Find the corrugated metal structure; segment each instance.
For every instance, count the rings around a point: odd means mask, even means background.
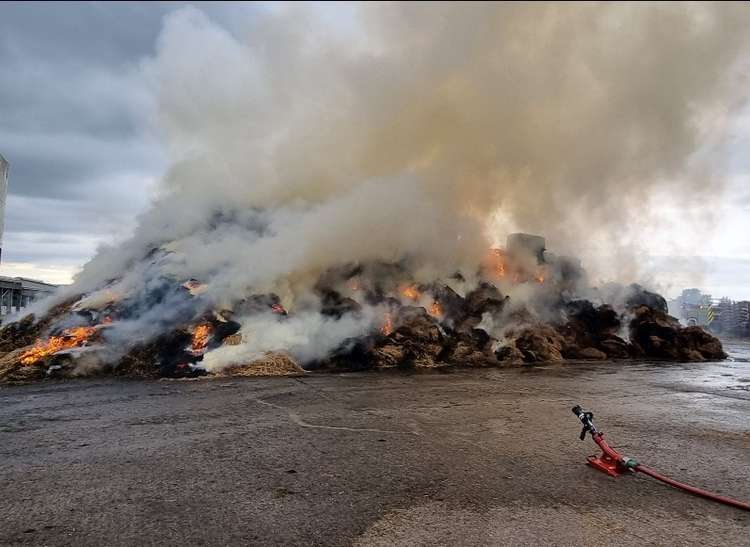
[[[4,228],[4,221],[9,174],[9,163],[0,153],[0,261],[2,258],[2,244]]]
[[[0,315],[4,316],[10,314],[19,312],[25,308],[32,302],[49,295],[55,291],[58,286],[40,281],[19,277],[12,277],[0,276]]]

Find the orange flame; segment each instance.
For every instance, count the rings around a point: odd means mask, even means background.
[[[393,323],[392,318],[390,312],[386,312],[383,325],[381,329],[382,334],[386,336],[393,332]]]
[[[92,334],[96,331],[96,327],[88,327],[82,326],[64,330],[60,336],[52,336],[46,342],[38,341],[35,343],[34,347],[22,354],[20,360],[23,365],[30,365],[35,363],[46,357],[54,354],[62,350],[81,346],[85,344]]]
[[[287,315],[287,310],[282,306],[278,304],[273,304],[271,307],[272,312],[277,314],[286,315]]]
[[[489,269],[496,278],[501,278],[505,277],[507,272],[506,265],[505,252],[501,249],[491,248],[487,257],[487,264]]]
[[[543,284],[545,281],[546,276],[547,272],[545,267],[544,266],[540,266],[537,270],[536,274],[534,277],[535,281],[539,283],[539,284]]]
[[[415,285],[410,285],[405,287],[401,289],[401,294],[405,297],[410,299],[414,301],[418,300],[420,296],[420,292],[418,290]]]
[[[443,311],[442,307],[436,299],[432,304],[427,311],[431,316],[436,317],[442,317],[443,315]]]
[[[205,323],[195,327],[191,344],[191,349],[193,353],[203,353],[207,347],[209,338],[213,331],[213,327],[209,324]]]

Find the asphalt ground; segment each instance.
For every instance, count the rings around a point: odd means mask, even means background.
[[[419,373],[312,374],[298,379],[284,378],[175,381],[79,380],[0,388],[0,545],[431,545],[750,545],[750,513],[696,498],[641,475],[612,478],[584,465],[586,455],[597,452],[592,440],[578,441],[580,426],[569,409],[577,402],[594,411],[597,424],[617,449],[670,476],[730,496],[750,500],[750,345],[729,343],[735,361],[699,364],[587,363],[521,368]]]

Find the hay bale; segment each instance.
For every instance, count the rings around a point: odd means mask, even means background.
[[[727,357],[719,340],[699,327],[681,327],[677,319],[659,310],[645,306],[641,306],[633,310],[634,316],[630,323],[630,339],[642,350],[646,357],[663,359],[675,361],[688,361],[721,360]]]
[[[241,344],[243,340],[241,333],[236,333],[225,337],[222,341],[222,345],[236,346]]]
[[[41,318],[37,318],[33,314],[29,314],[17,321],[3,326],[0,330],[0,352],[11,352],[15,350],[32,344],[46,332],[54,322],[61,318],[64,314],[68,313],[73,305],[80,297],[80,295],[73,298],[68,299],[54,306]]]
[[[258,376],[298,376],[304,374],[304,369],[290,357],[284,353],[274,352],[268,352],[261,358],[246,364],[241,364],[232,366],[224,370],[220,375],[249,377]]]
[[[514,365],[524,364],[524,354],[516,346],[514,340],[509,340],[503,345],[497,348],[495,352],[495,355],[497,359],[501,364]]]
[[[588,347],[580,349],[576,352],[576,357],[580,359],[589,360],[603,360],[607,359],[607,354],[604,352],[593,347]]]
[[[0,383],[6,383],[23,382],[41,379],[45,377],[45,368],[42,363],[37,363],[29,365],[24,365],[21,361],[21,356],[33,346],[26,346],[7,353],[0,358]]]
[[[375,366],[379,368],[391,368],[399,366],[403,361],[405,357],[405,351],[404,347],[396,344],[388,344],[374,350],[373,354],[375,358]]]
[[[565,339],[552,326],[542,323],[524,328],[515,340],[515,346],[522,353],[525,362],[555,362],[564,361],[561,352],[565,344]]]

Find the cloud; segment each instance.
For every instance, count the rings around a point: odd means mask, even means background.
[[[131,3],[5,2],[0,19],[0,151],[12,163],[1,272],[8,275],[12,262],[39,265],[38,277],[46,275],[45,267],[65,257],[65,263],[79,266],[92,256],[97,244],[131,230],[136,216],[149,202],[151,184],[165,168],[164,152],[151,123],[154,117],[153,91],[142,62],[153,55],[165,15],[186,5],[180,2]],[[268,9],[261,5],[196,3],[231,30],[239,13],[247,14]],[[58,239],[59,245],[48,244]]]
[[[3,249],[2,274],[22,271],[27,275],[62,277],[58,271],[73,272],[95,252],[98,243],[132,227],[135,215],[147,205],[149,183],[162,171],[163,153],[147,121],[153,116],[151,93],[140,67],[140,59],[151,52],[167,6],[152,8],[134,4],[109,6],[94,4],[5,3],[0,23],[0,151],[11,164]]]

